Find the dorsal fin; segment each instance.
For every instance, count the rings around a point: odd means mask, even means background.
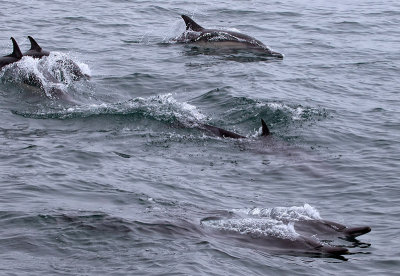
[[[12,54],[8,55],[9,57],[13,57],[19,59],[23,58],[21,57],[23,56],[17,43],[13,37],[9,38],[12,40],[13,46],[13,50]]]
[[[185,22],[186,26],[186,30],[188,30],[190,29],[194,31],[202,31],[204,28],[199,25],[195,22],[189,17],[185,15],[181,15],[181,16]]]
[[[261,119],[262,128],[262,132],[261,136],[268,136],[270,133],[269,129],[267,125],[263,119]]]
[[[29,38],[31,45],[31,49],[29,50],[35,50],[33,51],[41,52],[42,49],[34,39],[30,36],[28,36],[28,40]]]

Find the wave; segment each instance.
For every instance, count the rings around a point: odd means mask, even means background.
[[[196,129],[206,124],[217,126],[253,138],[260,135],[260,119],[264,119],[276,134],[282,136],[281,131],[285,132],[290,126],[317,119],[321,116],[325,116],[325,112],[315,108],[287,104],[280,102],[271,102],[263,100],[255,100],[243,97],[232,97],[228,95],[214,95],[208,93],[188,102],[175,99],[171,93],[168,93],[144,98],[140,97],[117,103],[107,103],[103,102],[69,106],[46,106],[36,105],[33,110],[12,110],[13,113],[24,117],[39,119],[56,119],[60,120],[105,117],[111,119],[115,116],[138,120],[144,119],[157,121],[172,127]],[[206,108],[216,118],[212,118],[207,114],[203,113],[202,107]],[[196,103],[201,104],[199,109]]]
[[[13,113],[26,117],[41,119],[60,119],[62,120],[76,118],[82,118],[107,115],[128,116],[137,116],[171,123],[178,122],[189,125],[193,122],[203,121],[206,117],[194,106],[185,102],[178,102],[170,93],[146,98],[139,97],[120,103],[105,103],[80,105],[60,109],[55,111],[46,109],[33,112],[29,112],[13,111]]]
[[[333,228],[325,221],[319,220],[319,213],[315,208],[308,204],[301,206],[266,208],[236,209],[232,211],[220,211],[208,212],[214,216],[204,218],[199,221],[192,216],[180,215],[168,216],[163,218],[156,215],[150,217],[148,212],[145,218],[138,213],[133,219],[124,218],[112,215],[99,211],[72,211],[60,210],[47,213],[33,213],[0,211],[0,220],[4,229],[20,229],[3,235],[3,240],[7,240],[10,250],[15,250],[16,246],[21,250],[39,251],[43,253],[57,251],[59,247],[65,244],[81,245],[83,243],[97,250],[101,247],[107,248],[111,244],[120,243],[121,247],[128,241],[137,242],[182,239],[201,239],[213,244],[223,243],[235,246],[255,248],[259,250],[287,254],[301,254],[305,253],[318,254],[344,254],[348,253],[347,249],[341,248],[349,245],[331,246],[331,241],[318,239],[316,233],[325,231],[321,227],[329,228],[331,232],[338,233],[337,229]],[[298,221],[304,219],[313,221],[313,224],[300,225],[300,232],[296,231]],[[360,247],[369,245],[352,240],[352,247]],[[172,211],[163,208],[161,213]],[[30,245],[22,247],[25,242]],[[289,214],[290,219],[286,220]],[[56,242],[53,237],[57,237]]]
[[[328,116],[327,110],[293,103],[287,103],[280,101],[273,101],[262,99],[253,99],[246,97],[231,96],[229,92],[230,88],[229,86],[212,90],[190,101],[198,105],[206,105],[212,109],[214,113],[220,114],[223,122],[229,122],[236,125],[239,124],[244,123],[248,124],[256,118],[262,118],[270,125],[274,127],[286,128],[291,125],[301,124],[308,121],[322,120]],[[257,120],[257,126],[259,120]]]

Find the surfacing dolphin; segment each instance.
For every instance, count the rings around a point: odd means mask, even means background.
[[[230,31],[226,30],[210,29],[204,28],[195,22],[189,17],[185,15],[181,15],[186,25],[186,30],[177,40],[178,42],[189,43],[193,43],[207,47],[213,48],[214,47],[218,48],[231,49],[241,49],[250,51],[254,52],[258,52],[273,57],[279,58],[283,58],[283,54],[273,51],[260,41],[250,36],[237,32]]]
[[[50,52],[42,49],[36,41],[30,36],[28,36],[29,41],[30,39],[31,46],[30,50],[29,50],[22,55],[26,56],[30,56],[34,58],[39,58],[39,59],[45,56],[49,56],[50,54]]]
[[[34,88],[38,88],[45,91],[47,96],[54,98],[65,100],[72,103],[75,103],[70,96],[58,87],[62,84],[46,69],[41,70],[41,74],[39,76],[32,72],[27,72],[16,64],[15,63],[16,67],[10,69],[14,72],[12,74],[17,76],[18,80],[22,83]],[[50,54],[49,52],[41,49],[41,48],[32,37],[28,36],[31,42],[31,49],[23,54],[21,52],[19,47],[17,43],[13,37],[11,37],[13,44],[13,53],[9,55],[0,58],[0,70],[7,65],[12,64],[16,62],[21,60],[25,56],[30,56],[34,58],[41,58]]]
[[[82,71],[77,64],[73,61],[69,59],[64,59],[66,60],[61,60],[57,61],[60,65],[67,69],[72,76],[74,80],[84,79],[88,79],[91,77],[88,75],[83,73]],[[31,49],[24,53],[24,56],[30,56],[34,58],[38,58],[40,59],[42,58],[50,55],[50,52],[42,49],[42,48],[31,36],[27,36],[30,41],[31,45]]]
[[[13,46],[13,51],[11,54],[4,56],[0,58],[0,69],[1,69],[5,66],[11,64],[20,60],[23,56],[17,43],[13,37],[9,38],[12,40]]]
[[[201,219],[200,224],[207,233],[218,238],[228,239],[234,242],[241,247],[249,247],[261,250],[267,250],[271,252],[294,254],[317,254],[335,256],[345,255],[350,253],[347,247],[330,245],[315,238],[315,236],[320,236],[324,237],[328,234],[338,237],[344,237],[350,240],[354,240],[358,236],[371,232],[371,228],[367,226],[355,227],[349,227],[335,222],[317,219],[295,221],[293,227],[297,234],[296,236],[284,235],[276,235],[268,223],[248,220],[250,218],[241,218],[236,216],[229,212],[224,217],[216,216],[212,216]],[[277,224],[279,229],[283,225]],[[264,231],[270,229],[271,231]]]

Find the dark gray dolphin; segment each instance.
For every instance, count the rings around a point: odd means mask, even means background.
[[[202,45],[208,47],[213,47],[229,49],[243,49],[262,53],[272,57],[283,58],[283,54],[273,51],[260,41],[250,36],[240,33],[231,31],[214,29],[207,29],[202,27],[191,19],[191,18],[185,15],[181,15],[186,25],[186,32],[181,35],[177,40],[179,42],[190,43],[194,43],[198,45]]]
[[[30,39],[31,46],[30,50],[29,50],[22,55],[26,56],[30,56],[34,58],[39,58],[39,59],[45,56],[49,56],[50,52],[42,49],[36,41],[30,36],[28,36],[29,41]]]
[[[67,60],[61,60],[57,61],[60,65],[67,69],[72,76],[74,80],[77,80],[85,78],[89,80],[90,76],[86,74],[84,74],[77,64],[73,61],[69,59],[65,59]],[[27,36],[30,41],[31,45],[31,49],[24,53],[24,56],[30,56],[34,58],[39,58],[45,57],[50,55],[50,52],[42,49],[42,48],[31,36]]]
[[[219,137],[224,138],[228,138],[241,139],[246,138],[246,137],[227,130],[213,126],[207,124],[203,124],[200,128],[205,130]],[[262,132],[261,136],[268,136],[270,133],[269,129],[267,125],[263,119],[261,119],[262,128]]]
[[[9,55],[4,56],[0,58],[0,69],[9,64],[19,61],[23,56],[17,43],[13,37],[9,38],[12,40],[13,46],[13,52]]]

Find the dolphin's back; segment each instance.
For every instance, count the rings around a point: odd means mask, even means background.
[[[29,41],[30,39],[31,46],[30,50],[24,53],[24,56],[30,56],[34,58],[39,58],[39,59],[45,56],[49,56],[50,54],[50,52],[42,49],[42,47],[30,36],[28,36]]]
[[[233,139],[247,138],[245,137],[230,131],[210,125],[204,124],[203,127],[208,131],[219,137],[224,138],[235,138]]]
[[[15,58],[11,57],[0,57],[0,69],[5,66],[14,62],[17,61]]]
[[[9,64],[13,63],[20,60],[22,57],[23,56],[17,43],[13,37],[9,38],[12,40],[13,46],[13,52],[10,54],[6,56],[0,58],[0,69],[5,66]]]
[[[209,29],[204,28],[195,22],[189,17],[185,15],[182,15],[186,25],[186,31],[176,40],[179,42],[190,43],[203,44],[208,47],[226,48],[233,49],[245,49],[258,52],[265,53],[273,57],[283,58],[282,54],[275,52],[268,48],[265,44],[251,36],[241,33],[227,30]]]
[[[216,43],[221,42],[236,42],[244,44],[255,47],[266,49],[268,47],[260,41],[248,35],[237,32],[229,31],[225,30],[211,29],[203,29],[197,36],[192,39],[192,42],[212,42]]]

